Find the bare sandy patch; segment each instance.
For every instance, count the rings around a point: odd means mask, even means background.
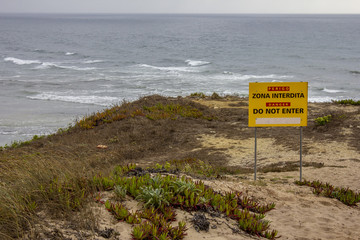
[[[314,195],[309,187],[300,187],[294,184],[292,179],[288,183],[280,182],[273,182],[269,179],[265,179],[257,182],[244,180],[238,180],[235,178],[231,181],[226,182],[216,180],[204,182],[208,185],[219,191],[225,192],[228,191],[238,191],[253,197],[261,202],[266,203],[274,202],[277,205],[275,209],[267,213],[265,219],[271,221],[271,228],[278,230],[281,237],[280,239],[319,239],[323,240],[332,239],[359,239],[360,231],[358,224],[360,220],[360,207],[349,207],[336,200]]]
[[[228,166],[240,166],[253,167],[254,163],[255,146],[255,142],[254,138],[244,139],[235,140],[220,136],[210,135],[201,135],[198,139],[201,143],[203,148],[211,148],[215,151],[223,151],[228,157]],[[258,138],[257,141],[257,162],[258,166],[263,166],[268,164],[275,163],[281,161],[297,161],[299,158],[299,153],[295,151],[287,149],[285,152],[283,146],[277,145],[275,143],[275,139],[269,138]]]

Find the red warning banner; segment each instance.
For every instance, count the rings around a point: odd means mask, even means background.
[[[269,91],[290,91],[290,86],[270,86],[266,89]]]
[[[291,105],[291,103],[289,102],[267,102],[266,105],[266,107],[290,107]]]

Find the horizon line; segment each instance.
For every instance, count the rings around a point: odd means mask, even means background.
[[[360,13],[300,13],[302,12],[296,13],[285,13],[281,12],[277,13],[259,13],[255,12],[251,13],[222,13],[214,12],[186,13],[182,13],[160,12],[152,12],[154,13],[148,12],[1,12],[0,10],[0,14],[48,14],[48,15],[52,14],[73,15],[71,14],[84,15],[105,15],[103,14],[112,15],[121,15],[119,14],[128,15],[360,15]]]

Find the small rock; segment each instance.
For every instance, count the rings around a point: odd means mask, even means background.
[[[114,231],[114,229],[110,228],[105,228],[105,230],[99,231],[98,232],[99,235],[104,238],[110,238],[112,234]]]
[[[206,217],[203,213],[195,213],[194,218],[193,216],[192,222],[194,226],[194,227],[198,232],[201,231],[208,231],[210,223]]]

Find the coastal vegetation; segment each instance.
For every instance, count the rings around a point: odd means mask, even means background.
[[[270,230],[269,221],[265,220],[265,214],[275,208],[275,203],[260,202],[245,192],[216,190],[203,182],[210,180],[220,181],[227,178],[246,179],[253,171],[252,167],[240,165],[231,166],[227,164],[228,155],[221,153],[221,149],[203,145],[200,140],[203,135],[219,135],[242,141],[251,138],[254,134],[247,127],[247,111],[244,99],[233,97],[231,101],[232,106],[242,107],[224,109],[207,107],[194,101],[194,96],[187,98],[171,98],[154,95],[141,98],[133,102],[126,102],[82,118],[69,127],[49,136],[34,136],[30,141],[16,142],[0,148],[0,239],[15,239],[19,238],[40,239],[52,235],[42,226],[44,219],[60,219],[64,221],[70,221],[73,229],[87,229],[95,233],[99,232],[94,213],[86,209],[88,205],[96,202],[109,211],[114,218],[128,223],[132,228],[132,238],[137,239],[145,239],[154,236],[160,239],[183,239],[191,225],[181,221],[174,225],[176,219],[175,208],[191,212],[208,211],[236,222],[239,231],[272,239],[278,236],[277,230]],[[299,165],[292,161],[280,161],[259,166],[258,173],[290,172],[297,170]],[[269,129],[269,136],[280,142],[286,135],[286,143],[290,149],[298,139],[292,138],[287,128],[280,134]],[[142,209],[138,211],[132,211],[124,204],[128,198],[141,203]],[[350,191],[339,190],[336,196],[341,196],[343,191],[349,203],[358,201],[358,195],[352,197]],[[350,111],[340,121],[347,122],[345,126],[358,123]],[[305,136],[320,140],[322,135],[309,128],[304,130]],[[304,161],[304,167],[320,168],[324,167],[324,163]],[[113,194],[114,198],[103,201],[104,192]],[[335,123],[343,113],[331,112]],[[336,133],[341,127],[329,124],[332,133]],[[220,96],[212,95],[204,98],[214,100]],[[343,135],[334,135],[333,139],[337,139]],[[358,142],[354,141],[354,148],[358,147]],[[315,127],[315,122],[308,123]],[[329,190],[322,190],[320,195]],[[219,101],[225,102],[222,96]],[[317,117],[313,113],[312,120]]]
[[[219,93],[214,92],[210,95],[206,95],[205,93],[201,92],[193,92],[195,93],[191,93],[189,97],[194,98],[206,99],[205,98],[216,100],[216,99],[218,100],[224,98],[218,94]],[[229,97],[231,96],[226,96]]]
[[[141,211],[132,212],[125,207],[121,201],[111,202],[110,200],[102,201],[101,196],[97,195],[97,201],[104,204],[105,208],[112,213],[117,220],[124,221],[134,226],[132,232],[133,239],[183,239],[186,234],[186,222],[179,221],[177,227],[173,227],[170,223],[176,220],[176,215],[173,208],[179,208],[188,211],[194,211],[217,212],[229,218],[236,220],[240,229],[251,234],[264,237],[270,239],[275,239],[277,235],[277,230],[268,230],[270,226],[269,221],[264,220],[265,213],[275,208],[274,203],[264,205],[249,197],[239,192],[232,192],[220,193],[215,191],[200,181],[195,182],[189,178],[184,176],[180,177],[173,175],[168,175],[172,168],[169,163],[166,163],[169,169],[162,168],[162,174],[149,174],[152,172],[158,172],[159,166],[155,169],[149,168],[145,170],[137,168],[133,165],[127,166],[118,166],[113,174],[107,177],[102,176],[94,177],[95,186],[100,190],[112,190],[121,188],[132,198],[143,202],[144,207]]]
[[[322,126],[330,122],[332,118],[332,115],[327,115],[325,116],[316,118],[315,121],[316,124],[320,126]]]
[[[359,191],[358,193],[348,188],[336,187],[328,183],[323,183],[319,181],[310,181],[305,180],[301,181],[298,181],[294,182],[298,185],[303,186],[308,186],[313,188],[313,193],[317,195],[321,195],[326,197],[333,198],[337,199],[343,203],[349,206],[356,206],[360,201],[360,195]]]
[[[337,104],[348,105],[360,105],[360,100],[357,101],[352,99],[345,99],[343,100],[334,100],[333,102]]]
[[[89,196],[97,190],[92,177],[99,172],[107,173],[117,164],[153,156],[160,156],[168,150],[163,148],[179,132],[177,124],[184,124],[191,119],[199,122],[195,124],[199,126],[216,118],[213,113],[203,106],[184,99],[172,99],[159,96],[150,96],[131,103],[127,102],[85,117],[66,129],[60,129],[57,133],[47,136],[34,136],[30,141],[16,142],[0,148],[0,239],[11,239],[20,237],[34,227],[39,218],[39,212],[45,211],[47,215],[66,219],[74,217],[72,211],[82,211],[84,207],[89,201]],[[110,149],[106,152],[95,147],[101,143],[106,143]],[[117,192],[119,197],[125,192],[118,187]],[[95,223],[86,223],[85,219],[78,224],[90,225]],[[189,141],[185,139],[181,141]]]
[[[174,120],[178,119],[180,117],[197,118],[201,118],[211,120],[214,118],[211,116],[204,116],[202,112],[195,108],[190,106],[175,104],[168,104],[164,105],[160,103],[153,106],[144,106],[141,108],[133,110],[127,109],[124,105],[120,106],[115,106],[111,108],[106,110],[84,118],[76,123],[75,126],[76,127],[87,129],[92,129],[97,126],[122,120],[126,118],[145,117],[151,120],[169,119]]]

